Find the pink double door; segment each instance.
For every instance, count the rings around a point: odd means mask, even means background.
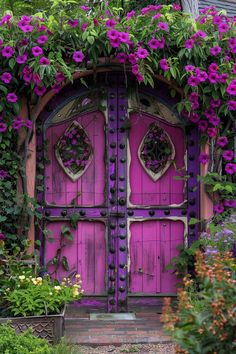
[[[44,261],[50,272],[59,279],[78,272],[81,276],[87,302],[102,299],[107,305],[108,312],[127,311],[133,299],[141,299],[176,293],[176,278],[172,271],[165,269],[172,258],[178,255],[177,246],[183,244],[186,231],[186,220],[187,207],[184,180],[176,177],[186,175],[185,156],[186,147],[184,130],[165,103],[160,103],[160,112],[156,114],[151,102],[158,102],[158,98],[151,97],[149,102],[146,95],[137,109],[124,86],[118,84],[116,78],[101,90],[77,94],[64,101],[61,99],[56,110],[48,114],[43,126],[43,138],[47,143],[47,153],[43,152],[45,163],[44,190],[41,194],[44,200],[45,225],[51,232],[46,238],[44,244]],[[77,223],[71,229],[71,220]],[[66,227],[70,228],[72,236],[67,231]]]

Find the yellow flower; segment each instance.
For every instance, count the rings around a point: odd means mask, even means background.
[[[25,275],[20,275],[22,276],[19,276],[20,281],[22,281],[26,278]]]
[[[76,274],[75,277],[76,278],[80,278],[80,274]]]
[[[57,292],[61,290],[61,287],[59,286],[54,286],[55,291],[57,291]]]

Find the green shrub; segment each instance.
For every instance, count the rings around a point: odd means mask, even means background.
[[[33,336],[31,331],[29,330],[21,334],[16,334],[15,330],[8,325],[4,324],[5,325],[0,325],[0,353],[3,354],[53,354],[52,348],[51,348],[46,340],[37,338]]]

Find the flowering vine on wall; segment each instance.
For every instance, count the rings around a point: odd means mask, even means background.
[[[17,247],[26,241],[30,218],[36,213],[37,203],[27,196],[27,177],[25,173],[26,162],[29,154],[28,147],[33,131],[36,117],[34,108],[49,89],[58,93],[66,81],[72,81],[73,74],[85,71],[88,66],[96,67],[101,57],[118,60],[125,70],[131,70],[139,82],[154,85],[154,74],[160,75],[166,79],[174,81],[175,85],[183,89],[183,98],[176,107],[189,122],[197,125],[202,134],[202,143],[209,143],[211,154],[203,153],[198,157],[201,164],[209,163],[209,173],[204,179],[212,194],[217,193],[215,211],[218,215],[226,215],[235,205],[235,196],[236,188],[234,182],[236,167],[233,145],[235,131],[236,91],[236,55],[235,18],[229,18],[224,11],[217,13],[213,6],[202,10],[198,19],[194,20],[188,15],[181,13],[179,5],[149,5],[139,12],[131,11],[123,17],[121,9],[99,7],[92,9],[86,6],[80,6],[72,1],[53,0],[50,12],[17,18],[10,13],[5,14],[0,21],[0,142],[0,227],[1,237],[6,239],[12,247]],[[20,111],[22,100],[26,101],[28,109],[28,119],[21,118]],[[22,196],[16,196],[16,182],[19,175],[22,180]],[[18,131],[24,132],[18,140]],[[171,96],[176,93],[171,89]]]

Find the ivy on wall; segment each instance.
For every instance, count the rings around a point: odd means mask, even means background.
[[[161,75],[165,80],[174,81],[175,85],[183,89],[183,97],[176,107],[190,124],[196,124],[202,133],[201,143],[208,144],[210,153],[203,153],[198,157],[201,164],[209,163],[209,172],[202,182],[206,184],[209,192],[215,199],[215,213],[219,219],[230,213],[235,206],[236,189],[235,184],[236,166],[233,148],[235,131],[236,111],[236,57],[235,18],[228,18],[225,12],[217,13],[213,7],[204,9],[198,19],[194,20],[189,15],[181,13],[179,5],[149,5],[137,12],[133,10],[122,16],[122,8],[110,8],[105,1],[99,6],[91,8],[71,0],[52,0],[50,10],[38,13],[33,16],[24,15],[18,17],[9,12],[5,13],[0,22],[0,160],[0,238],[5,239],[9,247],[25,247],[30,220],[35,215],[40,218],[36,201],[29,198],[27,188],[26,162],[30,153],[28,147],[34,131],[35,111],[42,97],[51,89],[57,94],[65,83],[72,80],[73,74],[83,72],[89,67],[97,68],[100,58],[118,61],[125,70],[131,70],[138,82],[154,86],[154,74]],[[23,98],[28,108],[28,119],[21,118],[20,111]],[[173,88],[170,95],[176,95]]]

